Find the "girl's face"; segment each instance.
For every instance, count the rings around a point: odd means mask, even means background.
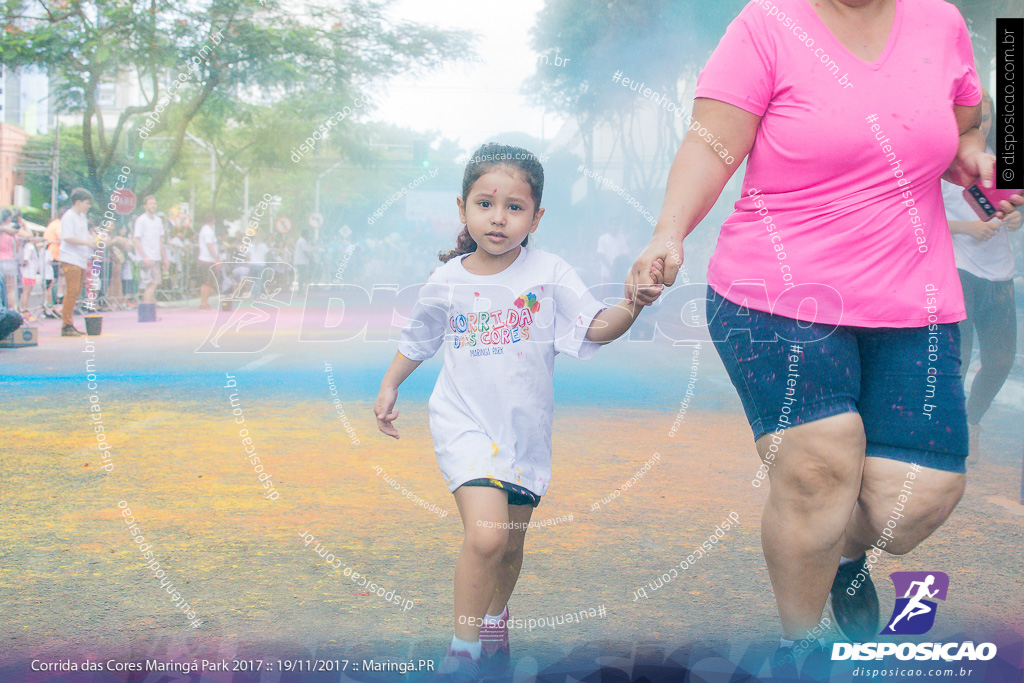
[[[535,231],[545,210],[535,206],[529,184],[517,174],[504,169],[497,169],[483,175],[472,185],[465,199],[459,196],[458,201],[461,221],[467,225],[470,234],[480,249],[494,256],[499,256],[517,248],[528,235]]]

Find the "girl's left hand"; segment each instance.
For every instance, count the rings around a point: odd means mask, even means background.
[[[398,394],[397,390],[393,387],[389,386],[382,386],[373,409],[376,417],[379,430],[383,433],[396,439],[400,438],[396,427],[394,426],[393,421],[399,416],[399,412],[395,410]]]

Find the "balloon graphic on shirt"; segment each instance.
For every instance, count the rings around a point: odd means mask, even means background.
[[[536,313],[539,309],[539,303],[535,294],[529,292],[528,294],[522,295],[515,300],[514,305],[519,308],[525,308],[529,310],[533,313]]]

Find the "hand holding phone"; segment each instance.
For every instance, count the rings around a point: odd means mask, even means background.
[[[1007,189],[983,188],[979,184],[975,184],[964,190],[963,195],[965,199],[972,207],[981,220],[987,221],[994,217],[997,212],[1001,211],[999,205],[1001,201],[1008,201],[1011,196],[1024,193],[1023,189]]]

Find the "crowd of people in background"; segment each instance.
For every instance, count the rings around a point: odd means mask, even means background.
[[[39,318],[62,319],[70,272],[74,307],[68,310],[72,315],[134,309],[141,303],[198,300],[200,310],[212,310],[218,296],[230,297],[246,277],[258,277],[264,264],[286,264],[292,267],[274,266],[301,300],[307,284],[355,284],[369,289],[379,284],[418,285],[429,275],[422,254],[435,253],[449,245],[459,226],[447,223],[411,222],[394,232],[381,232],[379,228],[360,230],[361,220],[352,219],[356,232],[333,223],[318,230],[304,229],[282,235],[264,226],[244,244],[244,221],[229,222],[226,216],[205,210],[194,224],[176,225],[153,197],[144,197],[138,213],[119,218],[105,227],[97,210],[72,213],[74,201],[65,202],[41,233],[31,230],[17,211],[5,210],[0,221],[0,264],[10,301],[5,294],[3,308],[31,324]],[[579,268],[589,284],[616,281],[640,242],[639,233],[622,222],[592,235],[597,257]],[[83,236],[91,245],[62,242],[63,224],[80,230],[83,217],[87,227]],[[554,234],[542,242],[554,252],[565,251]],[[77,334],[73,321],[62,320],[62,333]],[[97,237],[104,237],[102,250],[93,246]],[[90,277],[92,269],[98,268],[98,277]]]
[[[450,243],[454,226],[412,221],[399,233],[382,234],[376,229],[355,235],[347,227],[329,226],[318,231],[299,230],[283,235],[265,227],[244,241],[244,220],[232,223],[208,210],[196,224],[177,222],[159,209],[156,197],[144,197],[141,211],[103,226],[98,212],[90,212],[92,195],[79,187],[40,233],[32,229],[16,208],[0,209],[0,340],[21,325],[42,317],[62,320],[62,335],[77,336],[83,332],[74,325],[75,314],[133,309],[141,304],[199,299],[198,309],[211,311],[210,296],[230,297],[246,278],[259,277],[268,265],[280,272],[274,277],[299,293],[310,283],[413,286],[425,279],[422,254]],[[1019,248],[1020,212],[1002,221],[979,221],[960,195],[960,188],[943,182],[944,196],[969,318],[962,323],[962,372],[970,392],[968,407],[972,454],[977,451],[980,420],[1005,382],[1016,356],[1017,316],[1012,280],[1021,271],[1024,249]],[[643,240],[642,232],[625,220],[585,233],[591,242],[593,258],[579,265],[586,281],[591,285],[616,281]],[[709,233],[707,244],[696,244],[688,251],[686,265],[692,274],[702,273],[714,239]],[[984,130],[991,144],[992,104],[986,93]],[[971,365],[973,349],[979,349],[980,365]],[[978,372],[968,379],[968,369]]]
[[[283,281],[294,289],[323,277],[329,283],[324,254],[314,238],[299,231],[290,235],[256,233],[250,244],[242,244],[242,229],[230,238],[227,225],[213,212],[205,212],[201,226],[175,225],[158,207],[155,196],[144,197],[141,212],[104,225],[96,212],[90,213],[92,194],[78,187],[41,233],[31,229],[18,209],[0,210],[0,340],[23,324],[37,322],[39,317],[62,320],[62,336],[77,336],[84,333],[74,325],[74,315],[136,308],[140,304],[187,300],[199,296],[201,310],[212,310],[209,300],[213,292],[229,297],[234,287],[252,272],[258,274],[268,265],[279,271]]]

